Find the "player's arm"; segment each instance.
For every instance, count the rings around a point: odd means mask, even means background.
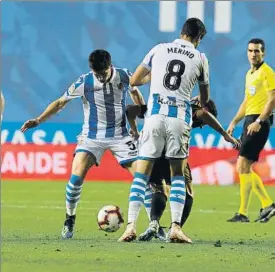
[[[37,127],[40,123],[44,122],[57,113],[63,109],[70,100],[81,97],[84,95],[84,85],[85,77],[84,75],[80,77],[79,77],[76,82],[73,83],[64,94],[63,96],[49,104],[42,114],[41,114],[37,117],[33,119],[28,120],[22,125],[21,129],[22,133],[31,128]]]
[[[25,122],[21,128],[21,131],[24,132],[29,129],[37,126],[41,123],[44,122],[51,117],[57,113],[64,108],[69,100],[68,100],[63,96],[49,104],[42,114],[37,117],[33,119],[31,119]]]
[[[130,128],[130,134],[134,136],[133,137],[137,139],[139,136],[139,134],[137,126],[136,117],[140,115],[141,113],[141,106],[139,105],[128,105],[126,109],[126,114],[127,118]]]
[[[200,109],[196,111],[196,118],[202,121],[204,123],[202,124],[208,125],[216,131],[223,136],[226,141],[232,143],[235,148],[239,148],[240,146],[240,144],[238,140],[237,140],[233,137],[226,131],[224,129],[220,123],[211,113],[204,109]]]
[[[131,78],[130,83],[131,86],[139,86],[143,85],[147,83],[151,80],[151,75],[152,61],[155,54],[157,50],[159,45],[157,45],[149,51],[149,52],[144,58],[141,64],[139,65],[134,73]]]
[[[209,66],[208,61],[205,55],[203,54],[201,54],[202,63],[201,72],[201,73],[198,79],[199,89],[200,94],[199,98],[201,106],[204,107],[208,102],[210,97],[210,93],[209,74]]]
[[[149,69],[148,71],[148,67],[146,67],[142,64],[138,66],[136,70],[132,76],[130,80],[130,85],[133,86],[140,86],[146,84],[150,79],[150,75],[149,77],[150,71]]]
[[[139,87],[132,87],[131,92],[130,90],[130,94],[131,98],[135,105],[144,105],[145,103],[144,99],[139,89],[137,88]]]
[[[275,110],[275,74],[273,70],[268,70],[266,73],[266,80],[269,87],[268,96],[268,100],[265,106],[263,111],[259,117],[260,120],[263,121],[267,119],[271,114],[273,110],[274,108]]]
[[[263,113],[259,116],[259,119],[262,121],[266,120],[271,114],[273,110],[274,108],[275,110],[275,89],[273,90],[268,92],[268,100],[266,105],[265,105]]]
[[[260,115],[257,120],[248,126],[247,130],[247,134],[250,135],[254,133],[259,131],[261,128],[261,122],[265,121],[271,115],[273,110],[275,107],[275,74],[273,70],[270,70],[266,71],[266,81],[268,85],[269,88],[268,93],[268,99],[263,111]]]
[[[245,117],[246,107],[247,102],[247,98],[246,95],[240,106],[235,116],[232,120],[227,130],[227,131],[230,135],[232,134],[234,130],[236,125]]]

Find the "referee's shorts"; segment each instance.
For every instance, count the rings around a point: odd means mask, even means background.
[[[256,121],[256,119],[260,116],[258,115],[246,115],[245,120],[241,137],[241,140],[242,144],[239,153],[239,155],[246,158],[247,159],[255,162],[258,161],[260,153],[264,147],[267,141],[269,135],[270,129],[271,124],[272,126],[273,120],[273,115],[262,123],[261,128],[258,132],[254,133],[251,135],[247,135],[247,129],[250,124]]]

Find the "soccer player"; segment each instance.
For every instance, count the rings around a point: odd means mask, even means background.
[[[159,221],[166,206],[167,197],[169,194],[171,184],[170,165],[168,160],[163,156],[156,160],[149,180],[149,186],[146,187],[145,198],[144,203],[147,213],[149,213],[150,222],[149,227],[144,233],[140,235],[139,240],[144,241],[150,241],[155,236],[164,240],[164,237],[157,232],[162,232],[159,226]],[[202,108],[199,102],[198,97],[194,97],[191,101],[192,113],[192,128],[201,128],[205,125],[208,125],[214,129],[223,136],[225,140],[233,144],[234,147],[238,149],[240,147],[240,143],[225,131],[216,118],[217,116],[216,104],[210,99],[204,108]],[[190,214],[193,202],[192,177],[188,162],[184,172],[186,187],[186,197],[185,204],[180,223],[181,228],[182,227]],[[138,106],[140,105],[128,105],[126,110],[128,121],[131,126],[131,130],[134,135],[138,135],[135,119],[137,116],[144,119],[144,115],[147,110],[147,105]]]
[[[239,212],[227,221],[232,222],[249,222],[248,213],[249,200],[252,190],[260,200],[261,206],[260,214],[256,221],[263,222],[267,222],[271,217],[275,215],[275,205],[266,190],[260,177],[253,171],[252,164],[258,161],[259,155],[266,143],[273,120],[272,110],[275,108],[275,74],[271,67],[264,61],[265,51],[265,42],[261,39],[253,39],[248,42],[247,56],[251,67],[246,75],[245,94],[244,99],[237,113],[231,122],[228,128],[228,132],[232,134],[235,127],[244,117],[245,119],[241,138],[242,144],[237,161],[237,170],[239,174],[240,182],[240,205]]]
[[[131,241],[136,239],[136,221],[145,196],[145,188],[150,176],[153,166],[155,160],[161,157],[163,149],[165,149],[165,155],[169,160],[171,167],[171,173],[172,187],[170,195],[170,202],[172,221],[170,236],[171,242],[184,242],[191,243],[191,239],[185,236],[180,227],[180,223],[182,212],[184,207],[186,190],[183,172],[189,152],[189,140],[192,121],[190,99],[193,88],[197,81],[199,82],[200,94],[200,100],[203,107],[209,99],[209,70],[207,58],[196,49],[206,33],[206,29],[203,23],[197,18],[190,18],[184,23],[181,33],[180,38],[170,43],[162,43],[155,46],[145,57],[142,63],[138,67],[132,77],[130,83],[135,86],[143,85],[145,76],[151,75],[150,93],[148,103],[148,109],[140,139],[139,157],[137,163],[137,168],[131,188],[129,201],[128,220],[127,229],[118,241]]]
[[[102,156],[105,150],[110,150],[122,166],[126,168],[133,174],[134,172],[134,167],[132,163],[136,160],[137,152],[137,143],[129,134],[126,127],[126,117],[125,112],[127,91],[129,91],[133,101],[138,104],[143,104],[144,100],[138,89],[130,86],[130,76],[128,70],[113,67],[110,54],[104,50],[95,50],[90,54],[89,59],[90,72],[79,77],[69,88],[62,97],[51,103],[41,115],[34,119],[29,120],[24,123],[21,129],[23,132],[30,128],[37,126],[64,108],[69,101],[76,98],[81,98],[83,103],[84,118],[84,122],[81,134],[78,137],[78,143],[75,150],[75,155],[72,164],[72,170],[70,179],[66,187],[66,218],[62,232],[62,238],[72,238],[73,234],[76,216],[76,209],[80,198],[83,181],[89,169],[95,165],[99,165]]]

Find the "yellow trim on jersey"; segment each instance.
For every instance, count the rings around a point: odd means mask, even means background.
[[[274,90],[275,90],[275,74],[271,67],[264,62],[257,70],[252,73],[251,69],[247,72],[246,77],[245,94],[247,99],[245,115],[260,114],[262,113],[267,102],[268,98],[268,92]]]

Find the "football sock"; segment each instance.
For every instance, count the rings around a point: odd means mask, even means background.
[[[134,176],[134,178],[130,191],[129,203],[128,216],[128,223],[136,222],[137,219],[142,205],[143,205],[145,196],[145,190],[149,177],[146,175],[136,172]]]
[[[155,192],[157,193],[153,193],[152,198],[151,215],[151,220],[155,220],[159,221],[162,215],[164,210],[165,210],[167,198],[164,193],[160,192]]]
[[[184,178],[183,176],[175,176],[171,178],[171,182],[172,184],[170,194],[170,205],[171,211],[172,223],[176,223],[180,224],[181,219],[185,202],[186,192],[186,188]]]
[[[147,184],[145,192],[145,195],[144,204],[147,215],[149,219],[149,221],[151,220],[150,217],[151,212],[152,198],[152,189],[150,185],[151,184]]]
[[[255,192],[259,199],[260,199],[262,208],[265,208],[271,205],[273,202],[267,192],[265,188],[261,178],[254,172],[252,172],[253,177],[253,181],[252,186],[253,192]]]
[[[184,207],[181,219],[181,228],[184,225],[190,214],[192,208],[193,202],[193,198],[192,196],[188,194],[188,191],[186,194],[186,198]]]
[[[252,188],[252,180],[253,178],[252,173],[248,173],[250,174],[239,174],[240,184],[240,204],[239,213],[246,216],[248,215],[248,208],[250,200]]]
[[[77,176],[72,174],[70,179],[66,187],[66,206],[67,214],[70,216],[75,215],[78,202],[79,202],[82,188],[83,180],[81,177]]]

